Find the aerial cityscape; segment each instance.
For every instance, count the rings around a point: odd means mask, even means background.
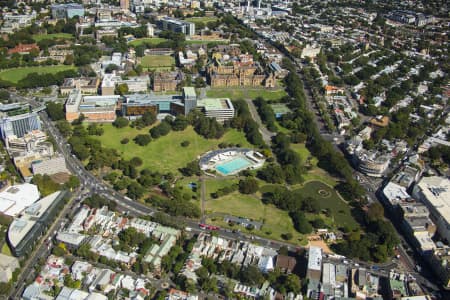
[[[0,2],[0,299],[49,300],[191,300],[214,299],[331,300],[365,299],[430,300],[450,299],[450,14],[448,1],[434,0],[178,0],[38,0]]]

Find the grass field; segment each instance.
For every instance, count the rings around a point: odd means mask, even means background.
[[[329,210],[331,222],[337,227],[344,226],[348,226],[352,230],[359,226],[352,216],[349,205],[341,199],[334,189],[330,187],[322,182],[318,181],[311,181],[306,183],[303,187],[294,190],[294,192],[300,195],[304,198],[311,197],[317,200],[319,204],[321,210]],[[327,194],[324,196],[320,195],[318,191],[323,191]]]
[[[231,185],[239,182],[237,181],[239,180],[230,178],[231,179],[221,180],[214,180],[216,179],[207,180],[205,181],[206,189],[206,199],[212,199],[211,194],[222,188],[229,186],[231,186]]]
[[[132,141],[137,134],[144,134],[148,133],[148,127],[141,130],[128,127],[118,129],[109,124],[103,124],[104,134],[98,138],[104,147],[117,149],[126,159],[130,159],[135,156],[142,158],[143,162],[142,168],[146,167],[163,172],[174,172],[199,156],[210,150],[217,149],[219,144],[223,142],[235,144],[240,144],[244,147],[251,147],[245,138],[244,134],[235,130],[230,130],[220,139],[213,139],[209,140],[200,136],[194,131],[192,127],[188,127],[185,131],[179,132],[171,131],[168,135],[152,141],[146,146],[143,147],[136,144]],[[184,148],[179,144],[185,140],[190,141],[190,145]],[[126,137],[131,141],[126,146],[119,142]]]
[[[336,186],[337,182],[335,178],[330,176],[326,171],[318,167],[317,166],[318,161],[316,157],[312,156],[310,152],[306,147],[305,144],[291,144],[291,149],[292,149],[299,154],[302,160],[306,164],[310,164],[311,168],[308,173],[303,176],[305,181],[305,182],[313,180],[317,180],[322,181],[331,186]]]
[[[250,231],[260,236],[271,238],[271,239],[282,240],[281,234],[291,233],[294,236],[290,242],[300,245],[304,244],[304,237],[294,229],[292,221],[287,212],[279,209],[271,205],[265,205],[258,199],[252,196],[241,194],[237,192],[217,199],[210,200],[206,202],[206,209],[208,213],[220,213],[243,217],[263,222],[263,227],[259,230]],[[214,217],[213,223],[230,228],[219,215]],[[248,232],[244,227],[235,225],[233,228]]]
[[[56,33],[52,34],[36,34],[32,36],[35,41],[38,42],[44,40],[60,39],[61,38],[68,39],[72,39],[74,38],[73,35],[72,35],[68,33]]]
[[[6,242],[5,242],[2,247],[1,252],[3,254],[10,256],[12,256],[11,250],[10,249]]]
[[[74,69],[76,68],[72,66],[60,65],[56,66],[46,66],[26,67],[10,69],[4,70],[0,72],[0,79],[14,83],[16,83],[27,76],[28,74],[33,73],[46,74],[50,73],[54,74],[59,72]]]
[[[139,46],[143,44],[147,44],[152,45],[154,46],[166,41],[168,40],[163,38],[153,37],[155,38],[144,38],[136,39],[128,43],[129,45],[134,47]]]
[[[203,44],[207,45],[212,44],[217,44],[224,45],[229,44],[229,41],[227,40],[186,40],[185,42],[187,45],[200,44],[204,45]]]
[[[141,60],[141,64],[143,68],[154,68],[167,67],[171,67],[175,65],[175,60],[174,58],[170,56],[160,55],[146,55],[148,56],[144,56]]]
[[[215,17],[193,17],[191,18],[186,18],[185,21],[191,22],[195,24],[197,24],[201,22],[205,23],[205,25],[209,22],[215,21],[219,18]]]
[[[233,99],[231,100],[238,99],[254,99],[258,97],[262,97],[266,100],[277,100],[287,95],[286,91],[283,89],[266,89],[263,87],[259,88],[214,88],[207,91],[207,97],[215,97],[219,98],[223,97]]]

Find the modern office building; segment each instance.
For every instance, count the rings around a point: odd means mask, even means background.
[[[186,36],[190,36],[195,34],[195,24],[190,22],[185,21],[172,18],[168,17],[166,17],[160,20],[160,26],[162,30],[168,30],[185,34]]]
[[[66,191],[62,192],[58,191],[40,200],[27,208],[21,217],[15,219],[9,226],[7,236],[7,241],[14,256],[19,257],[31,252],[32,248],[35,243],[44,233],[46,229],[52,222],[58,211],[63,205],[63,199]]]
[[[53,19],[63,19],[67,18],[70,19],[76,16],[80,17],[84,16],[84,8],[81,4],[73,3],[69,3],[65,4],[55,4],[51,6],[52,16]]]
[[[142,115],[148,111],[154,112],[155,114],[162,113],[172,113],[172,103],[176,102],[182,104],[182,97],[178,95],[163,95],[141,94],[133,94],[129,95],[125,95],[123,103],[121,105],[121,112],[123,116],[133,117]]]
[[[31,112],[33,113],[28,113],[2,118],[0,121],[0,126],[1,136],[3,140],[12,135],[14,135],[19,138],[24,136],[25,134],[34,130],[41,130],[41,125],[39,117],[37,113]]]
[[[433,177],[424,177],[413,187],[413,196],[424,203],[430,211],[431,220],[437,225],[437,231],[442,238],[450,242],[450,180],[444,177],[431,176]]]
[[[75,88],[69,95],[65,105],[66,115],[66,120],[71,121],[77,119],[82,113],[88,122],[111,122],[115,120],[116,116],[116,109],[120,96],[116,95],[106,96],[82,96],[81,91]]]
[[[11,186],[4,191],[0,193],[0,212],[3,214],[15,217],[21,213],[25,209],[33,204],[38,201],[40,196],[37,186],[29,183],[23,183],[25,184]]]
[[[230,99],[226,98],[206,98],[197,101],[197,108],[201,110],[205,115],[206,117],[215,118],[219,122],[223,122],[231,119],[234,117],[235,111],[232,103]]]

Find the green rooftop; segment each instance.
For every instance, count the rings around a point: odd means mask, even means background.
[[[405,286],[403,281],[402,281],[391,279],[390,282],[390,286],[392,291],[399,291],[402,295],[406,295],[406,291]]]
[[[227,98],[205,98],[197,101],[197,106],[204,107],[206,111],[211,110],[217,110],[228,109],[233,108],[229,105],[231,104],[229,99]]]

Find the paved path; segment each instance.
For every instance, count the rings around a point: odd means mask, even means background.
[[[255,122],[258,124],[260,133],[262,134],[263,141],[268,145],[272,144],[271,143],[271,138],[276,134],[268,130],[262,122],[255,106],[252,100],[248,99],[247,99],[245,100],[248,105],[250,113]]]

